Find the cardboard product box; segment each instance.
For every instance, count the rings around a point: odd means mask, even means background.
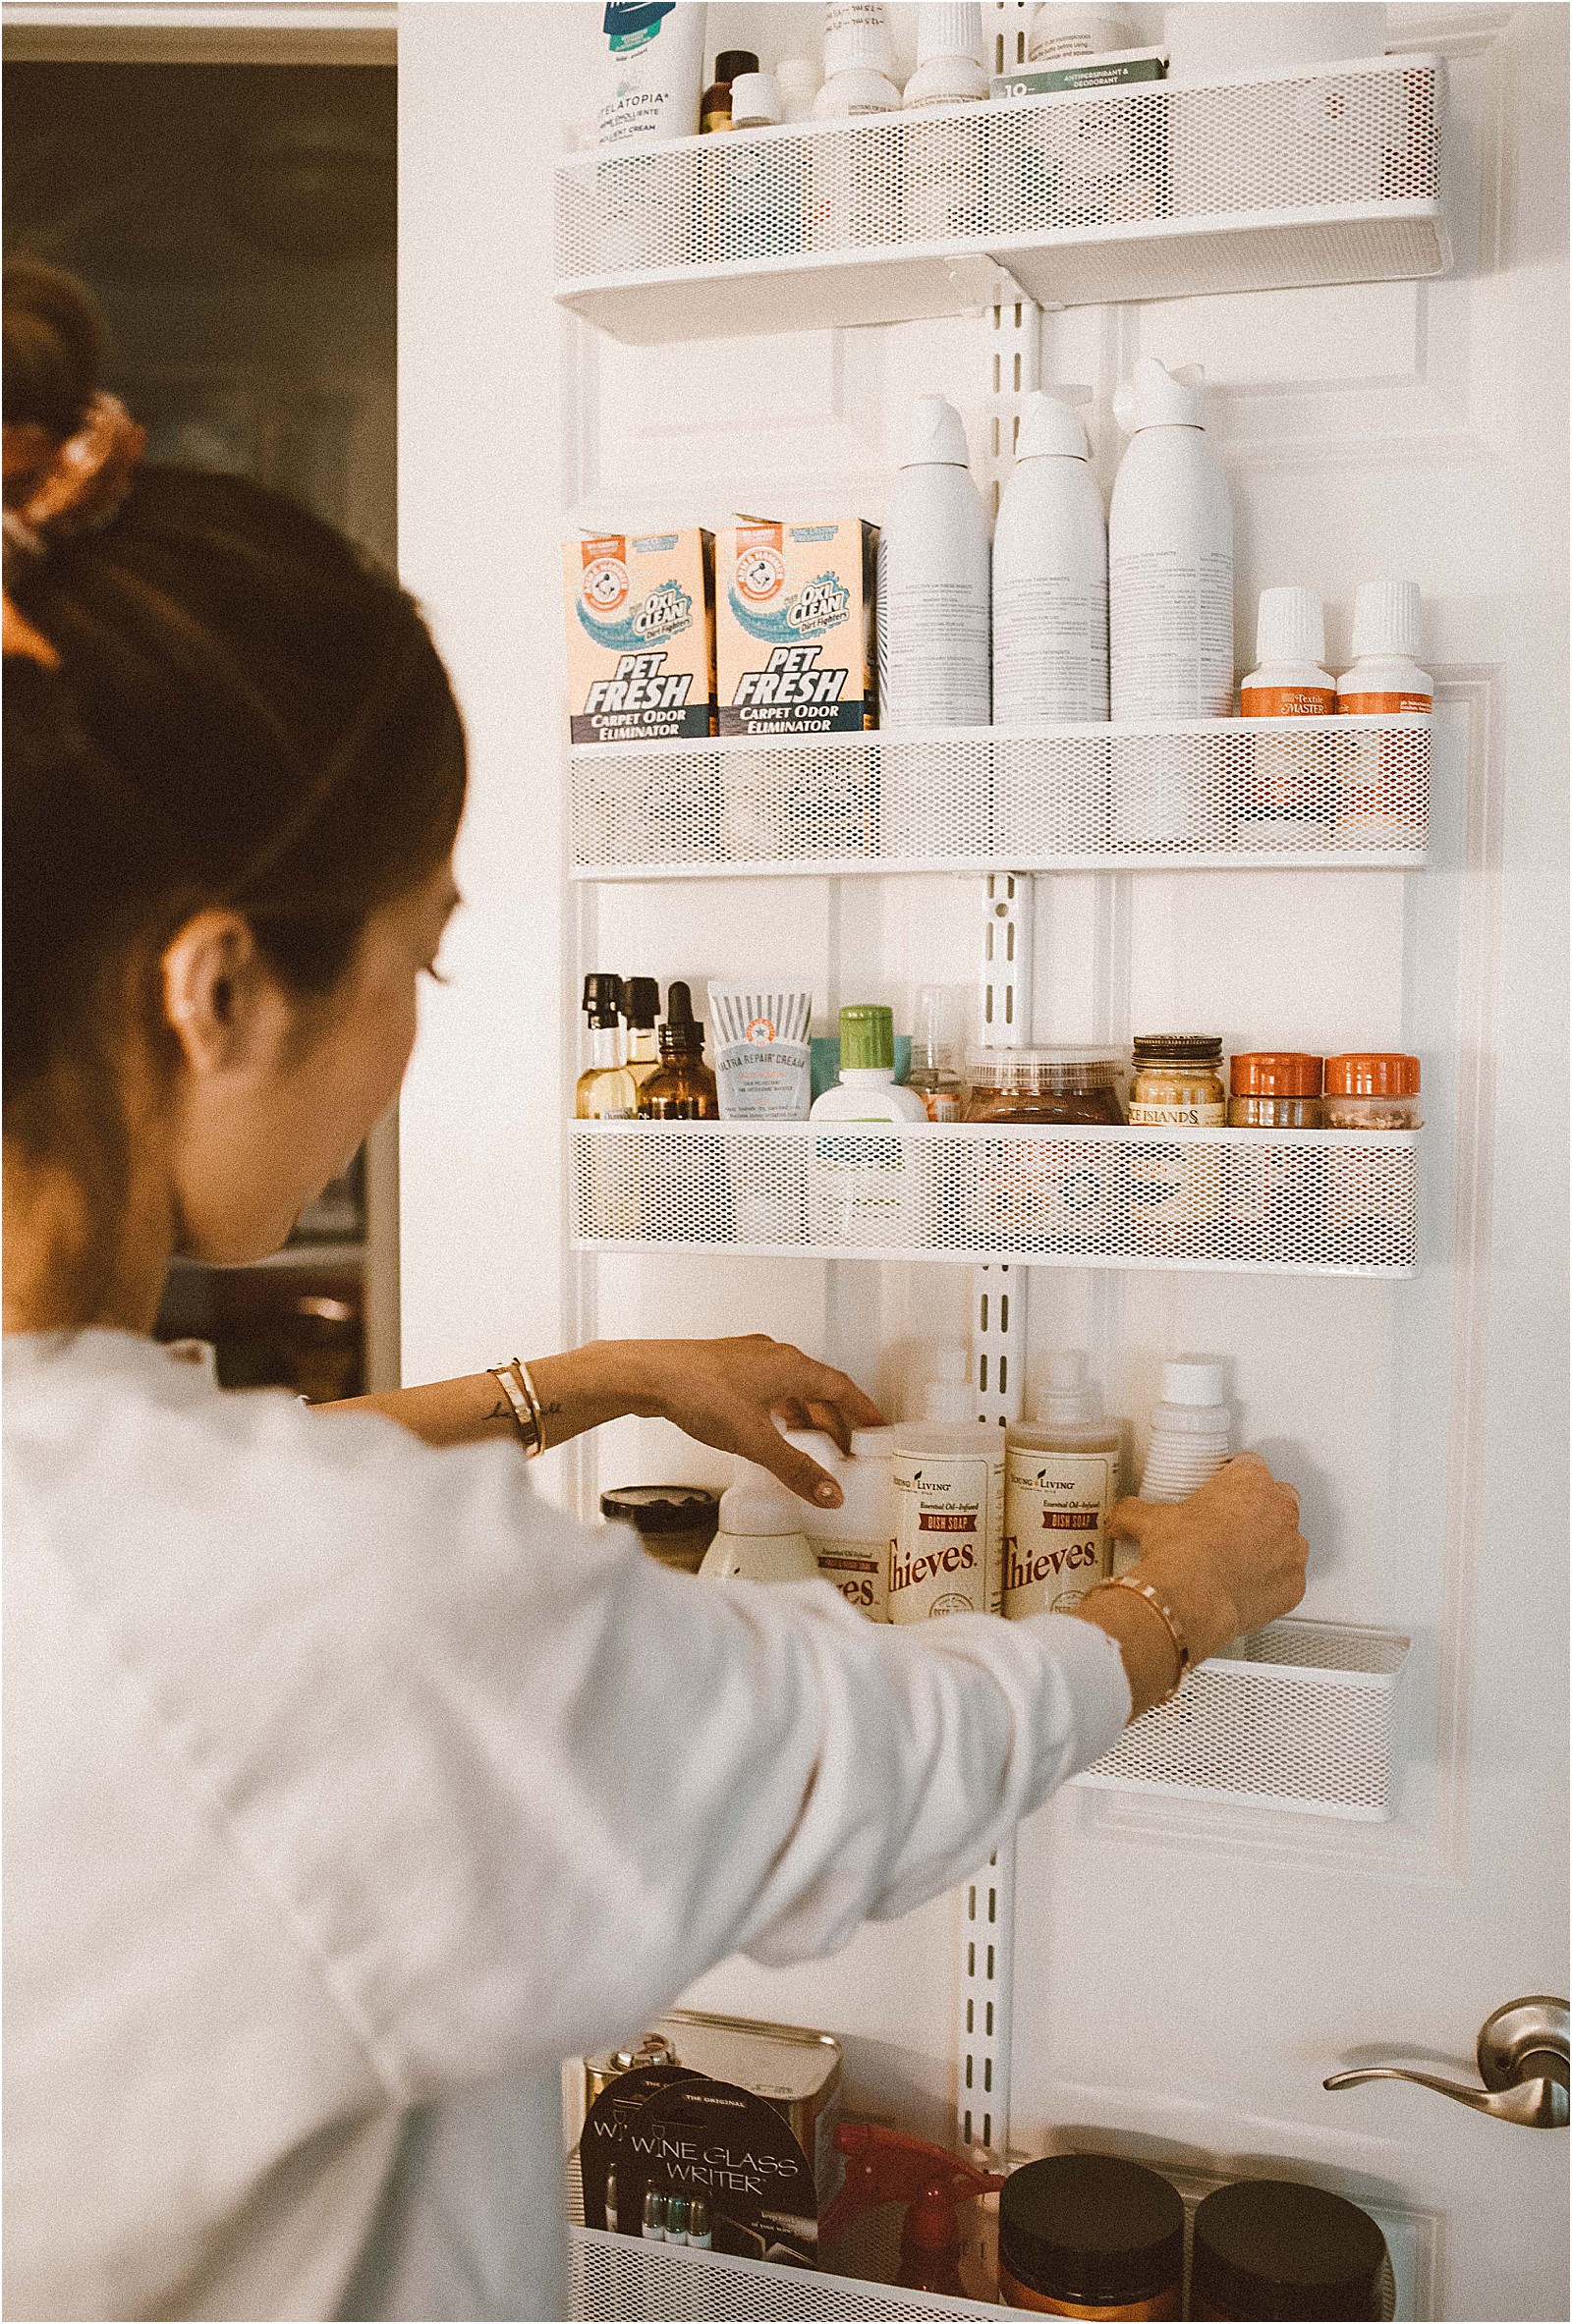
[[[708,532],[693,528],[642,536],[600,535],[564,542],[563,564],[572,742],[626,744],[651,741],[706,738],[714,733],[713,540]]]
[[[716,647],[720,734],[725,735],[811,735],[870,730],[876,725],[876,650],[873,630],[876,528],[863,520],[819,524],[741,524],[716,535]]]
[[[1107,53],[1101,56],[1068,59],[1056,63],[1021,66],[1011,72],[991,77],[990,95],[995,99],[1128,86],[1166,79],[1168,52],[1154,49]]]

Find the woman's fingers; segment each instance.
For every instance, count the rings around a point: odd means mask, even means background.
[[[1151,1516],[1153,1506],[1131,1496],[1120,1500],[1109,1514],[1106,1526],[1112,1536],[1140,1542]]]
[[[800,1498],[822,1507],[840,1507],[844,1495],[834,1479],[813,1460],[786,1441],[774,1427],[766,1422],[760,1430],[751,1431],[735,1448],[757,1465],[767,1469]]]

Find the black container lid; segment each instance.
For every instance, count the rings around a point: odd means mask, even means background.
[[[1201,1063],[1220,1061],[1222,1054],[1221,1037],[1194,1034],[1137,1035],[1133,1042],[1133,1054],[1138,1063],[1147,1058],[1170,1058]]]
[[[630,1025],[643,1029],[653,1028],[659,1014],[659,987],[656,979],[646,976],[636,976],[622,980],[622,1013]]]
[[[702,1056],[703,1044],[703,1024],[693,1018],[691,989],[686,981],[675,980],[669,985],[665,1020],[660,1028],[658,1044],[662,1055]]]
[[[758,73],[759,69],[758,56],[752,51],[736,50],[717,53],[715,64],[715,82],[727,84],[740,75]]]
[[[600,1512],[608,1521],[630,1523],[643,1535],[664,1535],[693,1532],[707,1527],[711,1535],[718,1527],[719,1494],[710,1488],[685,1485],[634,1485],[607,1490],[600,1498]]]
[[[619,1007],[622,991],[622,980],[619,975],[608,972],[590,972],[585,976],[582,1006],[591,1026],[597,1029],[615,1028],[619,1023]]]
[[[1179,2283],[1183,2261],[1184,2206],[1175,2188],[1155,2172],[1124,2160],[1093,2154],[1069,2154],[1046,2158],[1024,2166],[1009,2177],[999,2198],[999,2255],[1001,2267],[1025,2287],[1085,2307],[1113,2307],[1152,2297]]]
[[[1332,2192],[1298,2182],[1244,2181],[1213,2191],[1198,2207],[1194,2223],[1192,2306],[1239,2319],[1372,2319],[1380,2314],[1379,2286],[1386,2247],[1380,2230],[1365,2211]]]

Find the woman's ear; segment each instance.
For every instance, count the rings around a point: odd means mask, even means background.
[[[259,1063],[262,1050],[277,1037],[281,996],[259,953],[251,925],[241,913],[211,908],[196,914],[183,926],[161,955],[163,1005],[166,1019],[182,1047],[189,1071],[203,1079]]]

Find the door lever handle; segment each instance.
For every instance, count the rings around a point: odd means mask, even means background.
[[[1478,2037],[1477,2056],[1483,2087],[1468,2086],[1412,2067],[1384,2066],[1348,2070],[1326,2078],[1322,2086],[1332,2092],[1378,2080],[1410,2081],[1496,2119],[1534,2128],[1564,2129],[1572,2118],[1568,2086],[1568,2003],[1552,1997],[1532,1996],[1505,2005],[1487,2020]]]

